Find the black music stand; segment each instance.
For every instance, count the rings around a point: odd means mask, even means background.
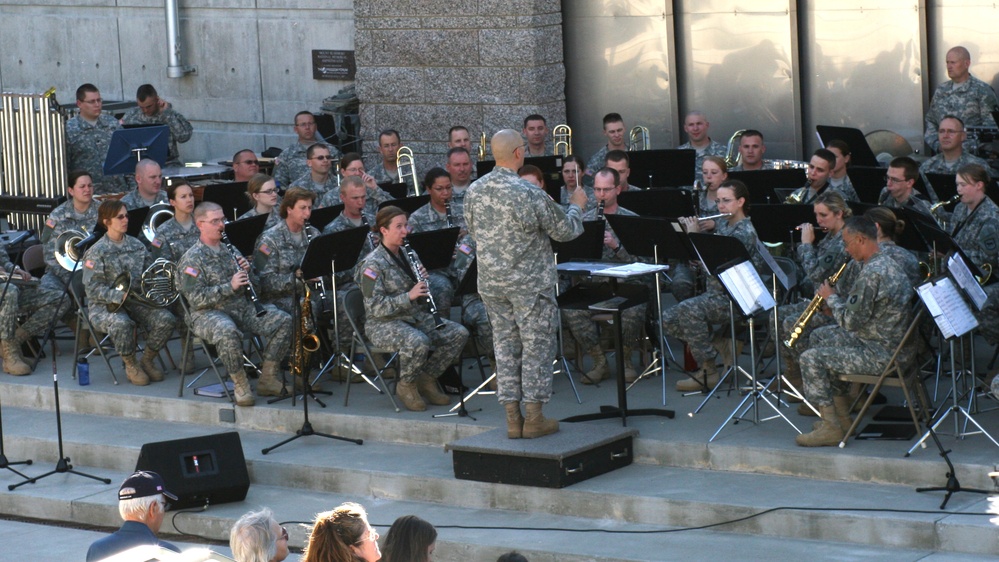
[[[690,190],[670,188],[666,189],[651,189],[639,191],[631,191],[620,193],[616,199],[620,206],[646,217],[679,217],[694,216],[698,214],[693,203],[693,195]]]
[[[383,202],[378,205],[379,210],[388,206],[396,206],[406,212],[407,216],[410,215],[418,209],[429,203],[430,196],[425,194],[425,195],[405,197],[390,200]]]
[[[824,125],[816,125],[816,131],[817,137],[824,147],[834,140],[840,140],[846,143],[850,147],[852,164],[859,166],[867,166],[874,167],[879,166],[879,162],[861,130],[856,128]]]
[[[696,175],[695,171],[696,163],[696,151],[692,149],[654,149],[649,150],[629,152],[629,182],[638,187],[645,188],[678,187],[693,185]]]
[[[410,185],[406,183],[386,182],[377,184],[380,188],[388,193],[395,199],[403,199],[410,195],[409,191]]]
[[[737,171],[728,172],[728,180],[739,180],[746,184],[750,194],[750,202],[753,206],[754,213],[757,205],[766,204],[778,204],[783,202],[785,198],[778,194],[777,189],[789,189],[793,190],[799,188],[805,184],[807,178],[805,169],[797,168],[784,169]]]
[[[251,206],[250,200],[247,196],[247,182],[232,182],[205,186],[202,197],[202,201],[213,202],[220,205],[226,215],[231,211],[233,216],[230,220],[235,221],[243,214],[250,210]]]
[[[244,257],[252,256],[255,249],[257,239],[264,230],[269,215],[258,215],[225,223],[225,232],[228,238]]]
[[[313,239],[303,256],[301,269],[304,277],[308,279],[330,275],[332,293],[335,302],[337,292],[335,274],[352,269],[356,265],[369,232],[367,228],[362,226],[319,236]],[[322,367],[313,382],[319,379],[332,368],[339,365],[345,366],[349,369],[354,369],[352,358],[348,357],[340,347],[339,336],[339,321],[336,303],[334,302],[333,315],[334,338],[336,342],[335,351]],[[369,384],[374,384],[361,373]]]
[[[25,479],[29,478],[28,476],[11,467],[18,465],[31,465],[33,460],[14,461],[10,461],[4,453],[4,445],[2,419],[2,408],[0,408],[0,469],[6,469]],[[10,271],[4,284],[2,292],[0,292],[0,305],[7,298],[9,286],[14,278],[14,272]],[[17,258],[11,262],[16,265],[21,259],[23,252],[23,246],[18,251]],[[33,232],[29,230],[25,234],[29,237]],[[17,240],[22,241],[26,237],[18,237]],[[38,355],[40,358],[41,354],[39,351]]]
[[[319,231],[323,231],[325,227],[335,220],[344,211],[344,205],[343,203],[327,207],[317,208],[312,210],[309,221],[311,225],[318,229]]]
[[[410,245],[419,257],[421,262],[428,272],[449,267],[451,262],[460,231],[459,226],[441,229],[408,234],[407,239]]]
[[[161,166],[165,165],[168,153],[169,126],[164,125],[116,130],[112,133],[103,167],[103,172],[106,176],[130,174],[134,174],[136,165],[141,159],[148,158],[154,160]]]
[[[128,217],[128,226],[126,234],[144,241],[147,245],[149,241],[145,241],[142,235],[142,227],[151,209],[150,207],[139,207],[141,208],[132,209],[127,211]]]
[[[607,215],[606,219],[621,243],[630,255],[645,258],[653,264],[666,264],[670,258],[684,263],[697,259],[693,248],[688,241],[676,219],[668,219],[614,215]],[[662,377],[662,402],[665,406],[667,396],[666,381],[667,353],[672,361],[677,364],[676,357],[670,348],[663,329],[660,274],[654,276],[655,305],[657,310],[657,354],[654,359],[628,388],[632,387],[644,378],[648,377],[658,372]]]
[[[946,201],[954,197],[957,193],[956,178],[956,174],[930,173],[920,174],[921,179],[929,184],[929,187],[921,186],[924,194],[930,199],[930,189],[937,197],[936,201]]]
[[[447,417],[467,417],[475,421],[478,420],[469,413],[481,411],[481,408],[469,411],[466,407],[466,401],[479,394],[496,376],[495,371],[477,387],[467,394],[459,394],[459,403],[451,407],[447,413],[441,414],[434,414],[432,418]],[[471,295],[477,293],[477,258],[474,256],[465,274],[460,280],[455,292],[455,296]],[[461,379],[461,369],[459,369],[459,386],[464,389],[464,385]],[[476,360],[482,370],[481,357],[477,355]],[[477,344],[473,343],[473,347],[478,354],[479,349]]]
[[[877,204],[879,201],[880,194],[886,183],[885,177],[887,172],[886,168],[878,167],[858,166],[850,165],[847,170],[847,174],[861,202],[872,204]]]
[[[782,243],[787,243],[789,252],[800,239],[800,232],[795,229],[803,223],[814,223],[815,217],[812,205],[797,205],[772,204],[768,205],[753,205],[750,218],[760,240],[771,244]],[[815,228],[816,242],[825,235],[821,230]]]

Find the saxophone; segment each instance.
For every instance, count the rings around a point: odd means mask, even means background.
[[[824,298],[818,294],[816,294],[794,325],[789,338],[782,343],[788,348],[793,348],[811,319],[822,307],[824,303]],[[834,286],[844,271],[850,260],[846,260],[841,266],[827,281],[830,286]]]
[[[304,290],[304,297],[300,306],[300,315],[299,322],[295,329],[291,359],[291,369],[295,377],[304,374],[309,363],[311,353],[318,351],[320,344],[319,338],[309,326],[312,317],[311,296],[311,291],[308,283],[303,282]]]

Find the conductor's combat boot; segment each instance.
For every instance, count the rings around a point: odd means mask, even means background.
[[[151,382],[161,382],[164,378],[164,373],[155,365],[154,361],[157,357],[157,353],[148,349],[144,352],[140,362],[140,366]]]
[[[518,439],[523,437],[524,423],[524,418],[521,412],[520,406],[520,402],[509,402],[504,404],[506,412],[506,417],[508,433],[508,438],[513,439]]]
[[[255,399],[245,372],[241,370],[235,373],[229,373],[234,385],[234,397],[236,405],[244,407],[255,405]]]
[[[542,413],[542,408],[543,404],[539,402],[529,402],[524,404],[526,413],[523,426],[522,437],[527,439],[539,437],[557,432],[560,428],[557,420],[545,418]]]
[[[134,355],[123,356],[121,357],[125,367],[127,377],[130,383],[137,386],[144,386],[149,384],[149,377],[142,369],[136,360]]]
[[[719,379],[718,371],[713,359],[709,359],[703,363],[701,372],[696,377],[683,379],[676,383],[676,390],[682,392],[694,392],[707,390],[710,391],[718,383]]]
[[[446,394],[441,391],[437,380],[429,375],[424,374],[419,376],[416,382],[418,391],[421,397],[431,404],[436,405],[450,405],[450,399]]]
[[[396,386],[396,394],[402,403],[409,411],[426,411],[426,404],[421,396],[415,380],[401,379]]]
[[[0,343],[0,349],[2,349],[3,366],[5,371],[9,374],[16,376],[22,376],[31,374],[31,367],[25,361],[21,354],[20,347],[12,340],[5,340]]]
[[[278,375],[280,367],[278,361],[269,360],[265,360],[262,365],[261,374],[258,379],[256,391],[257,396],[280,396],[284,387]]]
[[[581,379],[581,382],[588,385],[595,384],[610,377],[609,367],[605,356],[601,347],[598,345],[591,348],[588,352],[593,360],[593,368],[589,371],[585,373]]]
[[[844,433],[840,426],[836,413],[836,407],[831,406],[820,406],[819,411],[822,422],[818,428],[807,434],[798,435],[795,440],[798,445],[807,447],[836,446],[843,439]]]

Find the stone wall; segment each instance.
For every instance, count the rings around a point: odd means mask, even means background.
[[[449,127],[460,124],[468,127],[476,149],[478,135],[484,130],[488,136],[503,128],[521,129],[524,116],[538,112],[546,117],[550,127],[565,122],[565,73],[563,63],[561,4],[559,0],[358,0],[355,4],[355,43],[357,62],[357,91],[361,104],[361,122],[366,154],[375,154],[378,131],[391,127],[401,132],[403,144],[413,148],[420,174],[443,161]]]

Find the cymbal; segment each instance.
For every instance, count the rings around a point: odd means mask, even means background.
[[[892,131],[886,130],[878,130],[868,133],[865,137],[872,151],[876,154],[886,153],[890,154],[894,157],[908,156],[912,154],[913,150],[911,144],[902,136]]]

